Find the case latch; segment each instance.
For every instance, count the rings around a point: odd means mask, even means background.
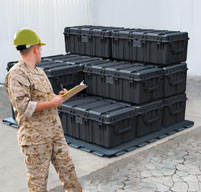
[[[85,43],[89,42],[89,40],[88,36],[82,35],[81,38],[81,42]]]
[[[133,47],[142,47],[142,41],[139,39],[134,39],[133,42]]]
[[[115,83],[114,82],[114,81],[113,77],[109,76],[106,76],[106,83],[111,84]]]
[[[81,124],[82,124],[83,120],[82,117],[76,116],[75,121],[76,123]]]

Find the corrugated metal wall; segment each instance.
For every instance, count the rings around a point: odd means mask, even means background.
[[[6,66],[8,61],[15,60],[19,59],[19,55],[13,45],[13,37],[15,32],[19,29],[23,27],[31,28],[37,31],[42,41],[47,42],[47,46],[43,48],[43,55],[49,55],[63,53],[65,52],[64,45],[64,38],[63,33],[64,27],[68,26],[88,24],[92,24],[91,7],[91,0],[0,0],[0,27],[1,25],[0,36],[1,40],[0,47],[1,54],[0,60],[1,64],[0,79],[0,83],[3,83],[6,73]]]

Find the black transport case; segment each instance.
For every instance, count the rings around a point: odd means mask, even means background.
[[[41,64],[40,67],[41,68],[44,70],[48,77],[55,93],[56,94],[57,94],[64,88],[66,88],[68,90],[79,84],[84,78],[82,70],[83,70],[82,66],[78,65],[75,65],[64,63],[52,61],[48,61],[45,65]]]
[[[163,110],[163,104],[162,100],[157,100],[159,101],[152,102],[144,105],[136,106],[136,111],[137,115],[136,120],[136,137],[140,137],[151,133],[159,130],[162,128]]]
[[[112,51],[111,42],[111,34],[112,30],[117,29],[121,29],[119,28],[111,27],[97,26],[85,25],[83,26],[66,27],[64,30],[65,45],[66,53],[71,52],[69,53],[74,53],[83,55],[96,56],[100,57],[111,58]]]
[[[84,80],[83,68],[85,64],[90,64],[94,61],[100,60],[100,58],[84,56],[77,55],[71,54],[68,54],[64,55],[56,55],[44,57],[42,57],[41,62],[42,63],[35,66],[39,67],[44,70],[44,71],[47,75],[52,85],[53,89],[56,94],[63,88],[70,89],[72,88]],[[7,65],[7,70],[9,71],[11,67],[17,63],[17,61],[13,61],[15,62],[9,62]]]
[[[111,38],[112,38],[112,58],[115,59],[134,61],[146,63],[151,63],[161,65],[165,65],[177,63],[184,61],[186,61],[187,54],[188,34],[187,32],[171,31],[164,30],[142,29],[116,29],[118,30],[113,30]]]
[[[163,94],[163,69],[155,66],[149,65],[145,65],[137,63],[119,62],[114,62],[107,60],[105,62],[100,64],[94,65],[93,64],[89,65],[85,65],[84,70],[85,78],[85,82],[89,87],[85,90],[89,94],[126,102],[136,104],[141,104],[153,101],[162,98]]]
[[[187,65],[186,63],[181,63],[173,65],[164,67],[163,66],[164,76],[164,84],[163,89],[164,97],[167,97],[175,95],[182,93],[183,93],[186,91],[186,87],[187,71],[188,70]]]
[[[110,148],[128,141],[135,138],[135,119],[136,115],[135,111],[135,107],[129,104],[117,102],[115,101],[92,96],[85,97],[78,97],[74,98],[67,102],[63,103],[59,110],[64,132],[66,135],[105,147]]]
[[[185,93],[183,94],[177,95],[163,100],[163,106],[164,104],[163,111],[163,127],[167,127],[183,121],[184,121],[185,117],[186,102],[187,98]]]

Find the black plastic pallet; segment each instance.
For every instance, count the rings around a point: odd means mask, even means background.
[[[79,140],[73,138],[68,136],[65,136],[69,146],[85,151],[89,152],[102,157],[107,157],[109,158],[122,155],[126,153],[134,150],[138,148],[154,142],[158,140],[174,134],[178,132],[182,131],[193,126],[194,122],[186,120],[185,121],[175,124],[174,125],[160,130],[151,134],[138,138],[136,138],[133,140],[117,146],[113,148],[108,149],[94,144],[90,144],[86,142]]]
[[[133,140],[117,146],[109,149],[93,144],[91,144],[87,142],[72,138],[73,137],[65,136],[65,137],[69,146],[91,153],[98,156],[111,158],[112,157],[116,157],[122,155],[126,153],[134,150],[138,148],[154,142],[156,141],[164,138],[191,127],[195,124],[193,123],[195,122],[186,120],[185,121],[178,123],[166,128],[163,128],[160,130],[151,134],[138,138],[136,138]],[[17,126],[16,122],[12,117],[10,118],[3,119],[3,123],[14,127],[18,127]]]
[[[12,118],[14,117],[8,117],[10,118],[6,118],[2,120],[3,123],[9,125],[13,127],[18,128],[18,127],[17,123],[15,119]]]

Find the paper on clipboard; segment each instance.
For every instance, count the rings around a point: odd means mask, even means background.
[[[69,99],[73,96],[80,92],[81,91],[88,87],[87,85],[83,84],[83,82],[81,82],[81,83],[68,91],[61,96],[64,97],[64,101],[68,100]]]

